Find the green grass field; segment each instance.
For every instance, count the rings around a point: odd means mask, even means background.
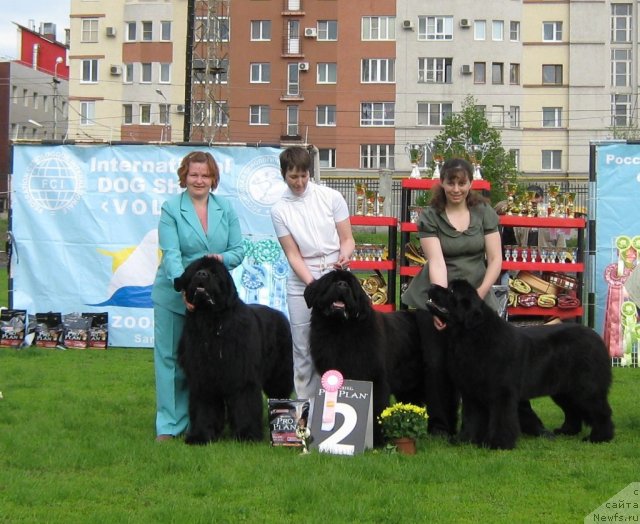
[[[597,445],[581,442],[580,438],[521,439],[516,451],[494,452],[467,445],[454,445],[435,437],[420,440],[418,454],[412,457],[373,450],[352,458],[314,453],[303,457],[295,449],[271,448],[266,434],[263,442],[249,445],[225,440],[205,447],[188,447],[180,440],[162,443],[154,442],[154,379],[152,351],[143,349],[76,350],[0,349],[0,523],[214,523],[256,522],[273,523],[406,523],[421,522],[466,523],[557,523],[582,522],[585,516],[631,483],[640,481],[640,408],[640,381],[637,369],[615,368],[611,398],[617,434],[613,443]],[[538,399],[533,405],[549,428],[561,424],[561,413],[549,399]],[[0,269],[0,304],[7,305],[6,269]]]

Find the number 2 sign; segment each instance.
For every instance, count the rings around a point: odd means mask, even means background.
[[[341,374],[335,370],[329,370],[322,376],[322,386],[315,398],[311,426],[311,448],[326,453],[346,455],[353,455],[373,446],[373,435],[372,383],[364,381],[344,380]]]

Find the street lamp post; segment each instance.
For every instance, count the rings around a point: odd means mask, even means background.
[[[57,137],[57,130],[58,108],[58,85],[60,81],[57,77],[57,68],[63,61],[63,57],[57,57],[55,63],[54,67],[53,88],[53,139],[55,140]]]
[[[170,105],[167,99],[164,94],[160,89],[155,89],[156,93],[160,95],[164,99],[166,108],[165,120],[164,125],[163,131],[161,137],[161,141],[165,141],[170,142],[171,140],[170,115],[171,117],[170,110]]]

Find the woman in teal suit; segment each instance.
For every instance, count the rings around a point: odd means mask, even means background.
[[[184,324],[186,309],[191,307],[173,287],[174,280],[181,275],[190,263],[206,255],[216,258],[231,270],[240,264],[244,256],[242,237],[238,218],[229,201],[211,193],[217,188],[220,178],[218,166],[210,152],[193,151],[184,157],[178,170],[179,184],[187,190],[163,202],[158,230],[160,248],[162,256],[152,291],[152,298],[154,305],[154,354],[157,408],[156,421],[156,441],[168,440],[183,433],[188,426],[188,393],[184,375],[177,362],[177,351]]]

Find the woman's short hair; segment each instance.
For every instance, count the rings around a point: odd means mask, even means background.
[[[308,150],[299,146],[293,146],[286,149],[281,153],[279,158],[280,160],[281,173],[284,178],[288,170],[309,171],[311,167],[311,157]]]
[[[217,163],[214,158],[210,153],[203,151],[192,151],[183,158],[177,172],[179,179],[179,187],[186,188],[186,179],[189,169],[191,163],[203,163],[207,165],[209,174],[212,181],[211,189],[213,190],[217,188],[220,178],[220,173]]]

